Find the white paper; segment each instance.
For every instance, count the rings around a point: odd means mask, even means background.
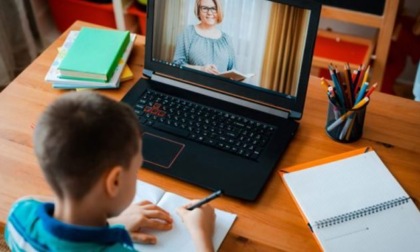
[[[326,251],[420,251],[420,213],[412,200],[408,199],[407,203],[365,216],[324,228],[317,229],[316,222],[403,197],[407,199],[408,195],[389,171],[374,151],[366,153],[337,161],[290,173],[283,175],[286,183],[312,227],[315,234]]]
[[[135,249],[143,252],[152,251],[176,251],[181,252],[195,251],[194,244],[188,231],[180,218],[176,212],[176,209],[188,203],[190,200],[174,193],[164,191],[160,188],[138,180],[137,185],[137,190],[134,202],[138,202],[142,200],[149,200],[169,212],[174,221],[172,230],[166,231],[147,230],[147,232],[157,236],[157,243],[153,245],[147,244],[135,244]],[[220,246],[237,216],[236,215],[228,212],[217,209],[215,209],[216,218],[215,227],[215,233],[213,239],[214,248],[217,250]]]

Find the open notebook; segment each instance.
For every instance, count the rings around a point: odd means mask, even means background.
[[[392,175],[374,151],[365,153],[316,166],[299,168],[310,168],[301,170],[291,169],[281,174],[284,181],[298,205],[309,226],[323,249],[327,251],[420,251],[420,213],[413,201]]]
[[[152,251],[157,251],[161,252],[170,251],[183,251],[181,252],[195,251],[194,244],[184,224],[176,212],[177,208],[188,203],[190,200],[179,195],[169,192],[167,192],[160,188],[150,184],[141,181],[137,181],[136,194],[133,203],[147,200],[156,204],[170,213],[174,221],[172,230],[166,231],[159,231],[149,230],[148,232],[156,235],[158,241],[155,245],[143,244],[135,244],[136,249],[143,252]],[[231,213],[217,209],[215,209],[216,216],[215,231],[213,239],[213,244],[216,251],[217,251],[236,218],[236,214]]]

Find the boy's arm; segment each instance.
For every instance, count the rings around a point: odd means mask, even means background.
[[[187,210],[187,207],[193,204],[198,201],[193,201],[187,205],[177,209],[177,212],[186,226],[196,246],[196,250],[201,252],[205,252],[214,251],[212,237],[213,239],[215,220],[215,213],[213,208],[208,204],[206,204],[192,210]]]

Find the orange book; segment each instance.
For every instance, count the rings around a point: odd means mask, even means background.
[[[319,165],[339,160],[345,158],[349,157],[369,151],[369,147],[365,147],[365,148],[356,149],[351,151],[323,158],[311,161],[296,165],[281,169],[280,168],[279,175],[280,175],[282,179],[284,174],[305,169],[313,167]],[[304,219],[305,223],[307,224],[310,229],[312,234],[315,238],[318,244],[321,248],[322,250],[322,245],[321,245],[313,232],[312,226],[308,223],[310,223],[306,217],[306,216],[302,210],[299,206],[299,204],[294,196],[287,183],[283,180],[285,183],[286,187],[288,191],[292,196],[292,198],[295,203],[298,207],[298,209]]]
[[[420,248],[420,213],[413,201],[390,172],[374,150],[367,147],[282,169],[278,172],[322,250],[327,251],[413,251],[413,248]]]
[[[281,169],[280,168],[279,174],[282,175],[282,174],[291,172],[304,169],[323,164],[342,159],[366,152],[370,150],[372,148],[368,147],[363,147],[365,148],[361,148],[331,156],[320,159],[315,160],[289,167]]]

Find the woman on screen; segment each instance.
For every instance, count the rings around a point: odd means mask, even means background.
[[[215,26],[223,21],[223,11],[221,5],[220,0],[196,0],[195,7],[195,14],[200,22],[195,25],[189,25],[178,38],[175,50],[173,63],[181,66],[185,66],[209,73],[216,74],[235,68],[235,55],[230,37]]]

